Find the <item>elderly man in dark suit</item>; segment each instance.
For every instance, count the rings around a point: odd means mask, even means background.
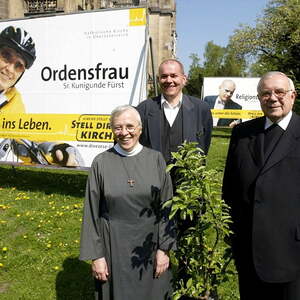
[[[223,81],[219,87],[219,95],[217,96],[206,96],[203,100],[209,105],[210,109],[242,109],[242,106],[232,100],[231,98],[236,88],[234,81],[227,79]],[[233,127],[242,121],[239,119],[217,118],[213,118],[213,125],[216,126],[226,126]]]
[[[281,300],[300,300],[300,118],[292,110],[296,95],[293,83],[286,75],[280,72],[269,72],[260,79],[258,86],[258,97],[265,116],[238,125],[233,129],[224,176],[223,189],[223,198],[230,205],[233,222],[232,249],[239,277],[239,284],[241,300],[258,300],[262,299]]]
[[[197,98],[182,94],[182,90],[186,83],[187,79],[184,73],[183,65],[177,60],[173,59],[169,59],[164,61],[160,64],[158,77],[162,94],[157,97],[143,101],[138,105],[137,109],[140,113],[143,125],[143,131],[140,140],[142,145],[161,151],[167,163],[171,162],[171,152],[176,152],[179,146],[184,141],[193,142],[197,142],[199,148],[201,148],[207,154],[210,145],[212,126],[212,118],[210,110],[206,103]]]

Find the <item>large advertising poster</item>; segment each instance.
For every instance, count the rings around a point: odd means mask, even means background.
[[[133,9],[105,10],[93,12],[0,22],[0,31],[10,26],[23,28],[34,40],[36,51],[36,59],[30,69],[26,70],[14,88],[2,92],[0,99],[0,160],[9,163],[38,164],[73,167],[89,167],[95,155],[113,146],[113,138],[109,123],[110,112],[117,106],[124,104],[136,105],[146,97],[147,19],[145,7]],[[4,109],[9,102],[10,109]],[[0,54],[0,60],[4,58]]]
[[[211,109],[213,117],[213,126],[232,127],[243,121],[258,117],[263,115],[257,95],[257,86],[259,78],[224,77],[223,77],[205,77],[203,84],[203,100],[208,103]]]

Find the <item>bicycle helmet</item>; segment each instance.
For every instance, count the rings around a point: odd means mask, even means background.
[[[33,64],[36,58],[35,44],[34,44],[33,40],[29,34],[23,29],[18,27],[8,26],[10,27],[5,28],[0,34],[0,46],[6,46],[11,48],[18,52],[25,61],[26,63],[26,68],[29,69]]]

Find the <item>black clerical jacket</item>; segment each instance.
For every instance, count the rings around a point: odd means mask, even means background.
[[[223,187],[223,197],[230,206],[234,223],[232,227],[234,232],[232,241],[234,255],[238,269],[242,267],[252,259],[258,276],[263,280],[269,282],[286,282],[294,280],[300,273],[300,117],[293,114],[287,129],[283,134],[279,142],[268,159],[264,158],[263,150],[265,117],[256,119],[240,124],[233,129],[224,176]]]

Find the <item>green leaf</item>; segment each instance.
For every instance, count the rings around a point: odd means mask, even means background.
[[[188,280],[186,285],[188,290],[189,289],[190,289],[193,283],[193,282],[192,278],[188,278],[190,279]]]

